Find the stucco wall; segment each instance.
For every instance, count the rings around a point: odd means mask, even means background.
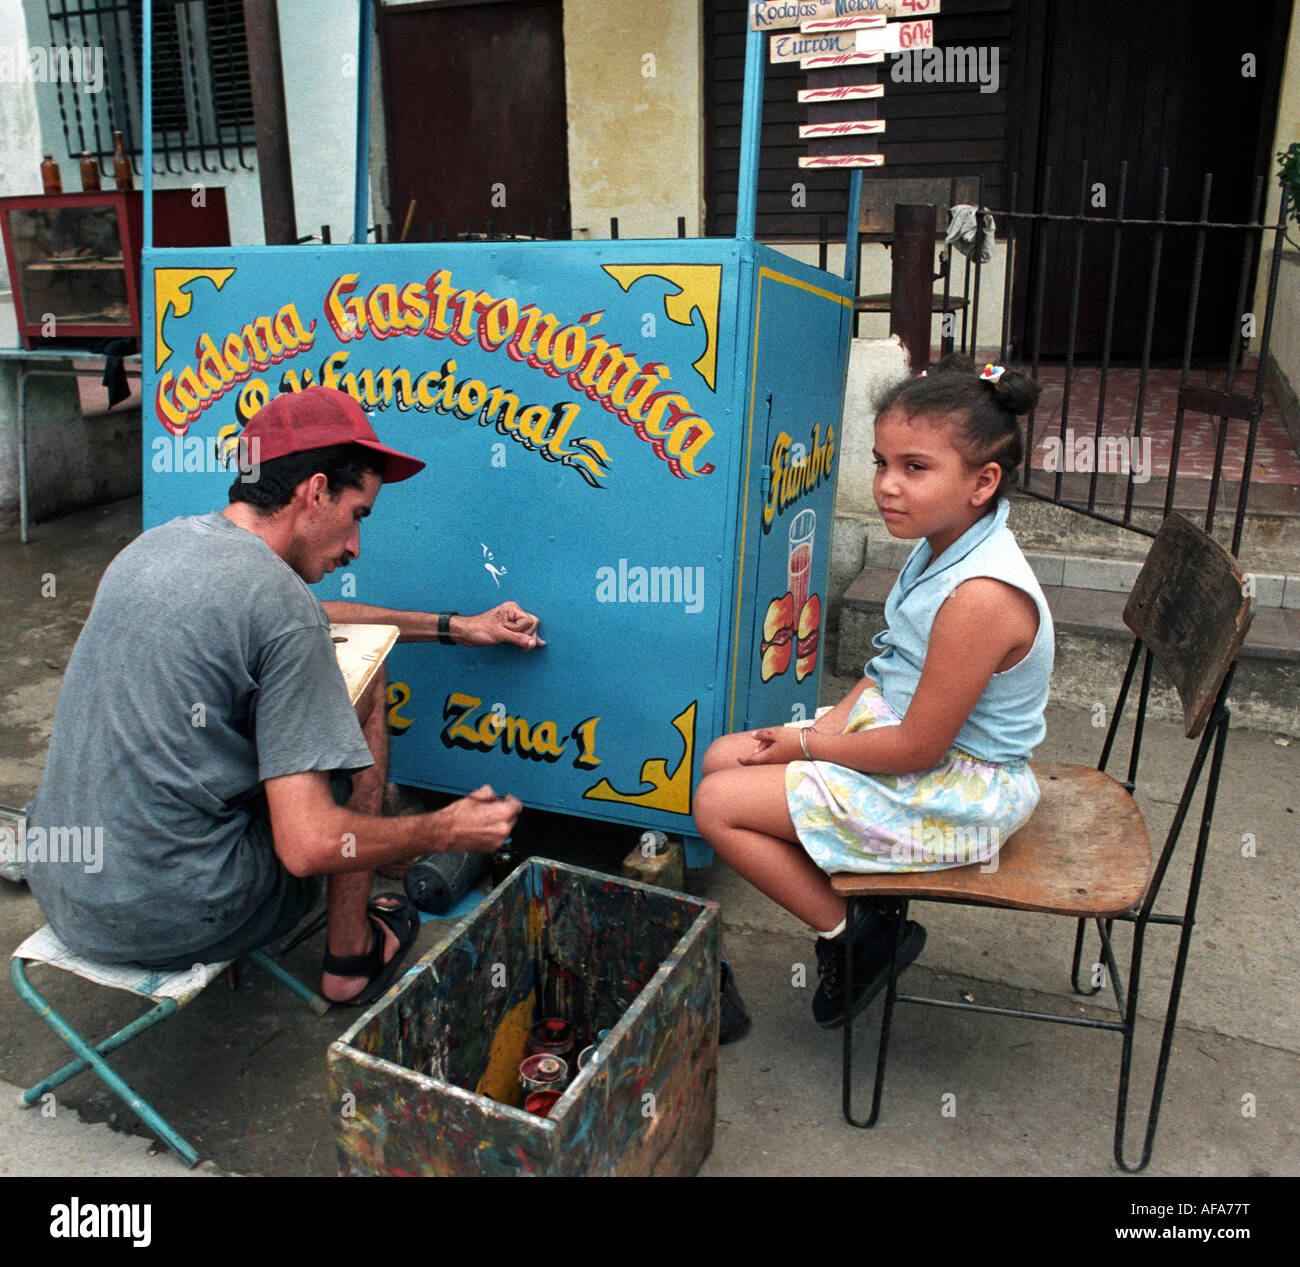
[[[39,168],[42,152],[35,97],[30,85],[6,82],[0,84],[0,196],[10,196],[40,190]],[[26,42],[26,28],[21,5],[17,0],[4,0],[0,5],[0,47],[18,52]],[[6,262],[0,257],[0,288],[9,289]]]
[[[609,218],[618,216],[620,237],[676,237],[678,216],[685,216],[687,236],[700,236],[703,224],[703,83],[701,6],[672,0],[612,4],[607,0],[564,0],[564,31],[571,205],[574,226],[588,231],[574,236],[609,237]]]
[[[356,54],[358,23],[358,0],[279,0],[278,6],[297,221],[300,234],[316,233],[322,223],[331,225],[335,241],[346,241],[353,225],[353,146],[357,87]],[[155,174],[156,188],[188,188],[197,183],[225,187],[232,244],[261,244],[264,238],[255,149],[250,147],[244,158],[253,170],[245,169],[228,149],[225,162],[237,169],[227,172],[213,153],[206,158],[207,164],[221,170]],[[59,161],[65,190],[78,190],[77,157],[70,152],[52,85],[20,85],[38,118],[39,134],[35,163],[26,162],[11,192],[39,192],[40,144]],[[0,40],[11,25],[25,26],[29,44],[50,46],[51,34],[45,0],[0,0]],[[13,85],[4,84],[4,97]]]
[[[278,0],[298,231],[305,236],[330,224],[335,242],[347,241],[352,233],[356,91],[357,0]],[[104,415],[104,392],[97,375],[85,380],[84,405],[73,379],[37,379],[30,386],[28,409],[30,424],[29,481],[33,515],[37,519],[138,491],[141,419],[137,400]],[[40,192],[40,156],[48,151],[60,165],[65,191],[80,190],[77,160],[65,136],[55,88],[47,83],[0,82],[0,196]],[[225,187],[233,244],[261,244],[263,223],[255,150],[246,154],[249,171],[228,153],[226,160],[236,171],[156,174],[156,188],[188,188],[197,183]],[[16,51],[53,43],[45,0],[0,0],[0,46]],[[5,366],[0,377],[0,527],[17,519],[17,454],[10,423],[15,405],[13,368]],[[384,183],[383,126],[376,47],[373,58],[372,167],[376,187]],[[7,281],[0,288],[0,344],[13,347],[17,342]],[[369,222],[387,218],[385,207],[371,205]],[[220,168],[219,160],[210,154],[207,164]],[[97,93],[96,106],[107,102]]]

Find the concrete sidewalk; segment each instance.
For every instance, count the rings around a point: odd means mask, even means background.
[[[808,1012],[816,975],[811,939],[802,926],[720,864],[690,877],[688,888],[723,904],[726,941],[754,1024],[748,1038],[721,1051],[717,1129],[706,1175],[1103,1175],[1117,1173],[1109,1154],[1120,1041],[1112,1034],[903,1006],[898,1010],[881,1122],[869,1133],[846,1126],[839,1110],[840,1035],[816,1028]],[[1235,730],[1230,740],[1151,1175],[1290,1175],[1300,1172],[1300,942],[1295,896],[1299,744],[1280,744],[1270,735]],[[113,1063],[223,1173],[328,1176],[335,1165],[324,1053],[356,1014],[336,1008],[319,1021],[250,965],[233,991],[218,982],[169,1023],[121,1051]],[[138,530],[139,502],[128,501],[39,526],[25,549],[12,531],[0,537],[0,618],[10,633],[0,657],[0,803],[23,804],[39,780],[63,668],[105,564]],[[97,1082],[83,1076],[60,1088],[53,1117],[11,1109],[14,1092],[64,1062],[64,1050],[5,984],[0,999],[0,1175],[184,1173],[168,1153],[151,1156],[127,1110]],[[1073,926],[1047,917],[930,906],[913,908],[930,933],[927,949],[907,977],[909,990],[986,1003],[1080,1013],[1067,982]],[[1173,725],[1153,723],[1146,738],[1154,781],[1140,801],[1156,839],[1168,824],[1192,748]],[[140,1011],[136,1001],[48,971],[34,977],[84,1033],[107,1034]],[[1039,759],[1093,762],[1101,740],[1088,709],[1053,707]],[[26,887],[0,882],[0,947],[9,950],[44,921]],[[1154,927],[1149,936],[1142,1014],[1161,1012],[1177,931]],[[879,1004],[858,1022],[861,1112],[879,1023]],[[321,942],[315,938],[292,951],[287,965],[310,981],[318,971]],[[1135,1079],[1139,1093],[1149,1086],[1155,1024],[1148,1025]],[[1176,864],[1166,887],[1171,910],[1184,870]],[[425,925],[416,953],[441,935],[441,925]],[[831,680],[823,693],[829,703],[852,684]]]

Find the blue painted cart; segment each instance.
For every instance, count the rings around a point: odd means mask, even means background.
[[[726,731],[810,716],[818,700],[844,378],[851,330],[853,280],[804,265],[753,241],[765,35],[749,36],[737,238],[144,250],[145,327],[156,335],[145,356],[144,526],[219,506],[236,471],[217,461],[222,446],[270,396],[320,382],[352,392],[371,413],[380,439],[429,462],[421,476],[383,491],[363,533],[360,559],[320,583],[319,595],[404,609],[480,611],[509,596],[542,617],[547,647],[534,653],[399,646],[388,660],[392,779],[458,793],[487,782],[535,807],[691,835],[691,796],[708,742]],[[355,237],[364,242],[369,4],[362,3]],[[846,259],[852,269],[861,173],[853,173]]]

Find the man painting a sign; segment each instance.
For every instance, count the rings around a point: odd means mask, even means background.
[[[167,971],[236,957],[285,936],[313,908],[327,875],[328,943],[320,992],[335,1003],[368,1004],[391,984],[418,931],[418,914],[403,898],[369,899],[372,870],[428,852],[492,852],[506,840],[522,805],[483,786],[436,812],[398,818],[379,817],[388,761],[384,675],[380,669],[353,709],[334,655],[329,621],[396,625],[400,640],[536,648],[539,620],[509,601],[473,617],[320,602],[307,587],[360,554],[360,521],[370,513],[382,484],[411,478],[425,463],[380,444],[358,402],[342,391],[315,387],[276,396],[250,420],[238,443],[256,464],[256,478],[236,480],[224,511],[172,520],[145,533],[118,555],[106,572],[65,674],[45,773],[28,813],[28,840],[47,839],[70,824],[91,824],[103,830],[102,864],[93,871],[43,850],[28,851],[27,879],[54,931],[73,951],[104,962],[138,962]]]

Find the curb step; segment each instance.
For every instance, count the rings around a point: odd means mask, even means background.
[[[1065,552],[1104,558],[1142,561],[1150,547],[1151,538],[1120,525],[1103,522],[1071,508],[1018,494],[1013,496],[1009,523],[1023,551]],[[1252,507],[1246,515],[1238,558],[1244,571],[1282,575],[1294,569],[1300,557],[1300,489],[1287,485],[1252,485],[1250,492]],[[1226,487],[1220,493],[1214,536],[1226,546],[1231,539],[1231,523],[1236,504],[1236,492]],[[1154,534],[1164,518],[1160,506],[1136,502],[1133,511],[1133,524]],[[1205,514],[1203,497],[1188,505],[1181,497],[1174,508],[1203,529]],[[1098,510],[1121,517],[1124,503],[1114,500],[1098,502]],[[1086,501],[1086,489],[1076,488],[1079,501]],[[1149,485],[1145,487],[1143,501],[1150,497]]]
[[[1127,662],[1132,635],[1122,621],[1122,613],[1138,564],[1130,561],[1094,559],[1026,551],[1052,613],[1056,636],[1056,659],[1051,688],[1052,702],[1111,707]],[[1239,659],[1230,701],[1233,726],[1300,737],[1300,609],[1264,604],[1263,594],[1300,596],[1300,579],[1287,577],[1279,585],[1259,586],[1255,618]],[[883,607],[903,562],[884,563],[897,547],[905,560],[912,544],[890,540],[868,542],[869,562],[845,592],[840,609],[837,673],[857,678],[875,651],[870,640],[884,627]],[[1153,678],[1152,704],[1155,716],[1177,721],[1183,716],[1176,694],[1158,665]],[[1091,580],[1089,585],[1060,583],[1070,566],[1069,576]]]
[[[1147,541],[1143,541],[1143,555],[1138,558],[1105,557],[1076,550],[1066,553],[1022,546],[1022,550],[1041,586],[1073,589],[1103,591],[1127,595],[1135,582],[1145,556]],[[1255,587],[1254,599],[1258,609],[1277,608],[1300,611],[1300,577],[1279,572],[1250,571],[1244,573],[1253,579]],[[879,567],[896,573],[902,569],[916,542],[876,536],[869,530],[865,544],[866,568]]]

